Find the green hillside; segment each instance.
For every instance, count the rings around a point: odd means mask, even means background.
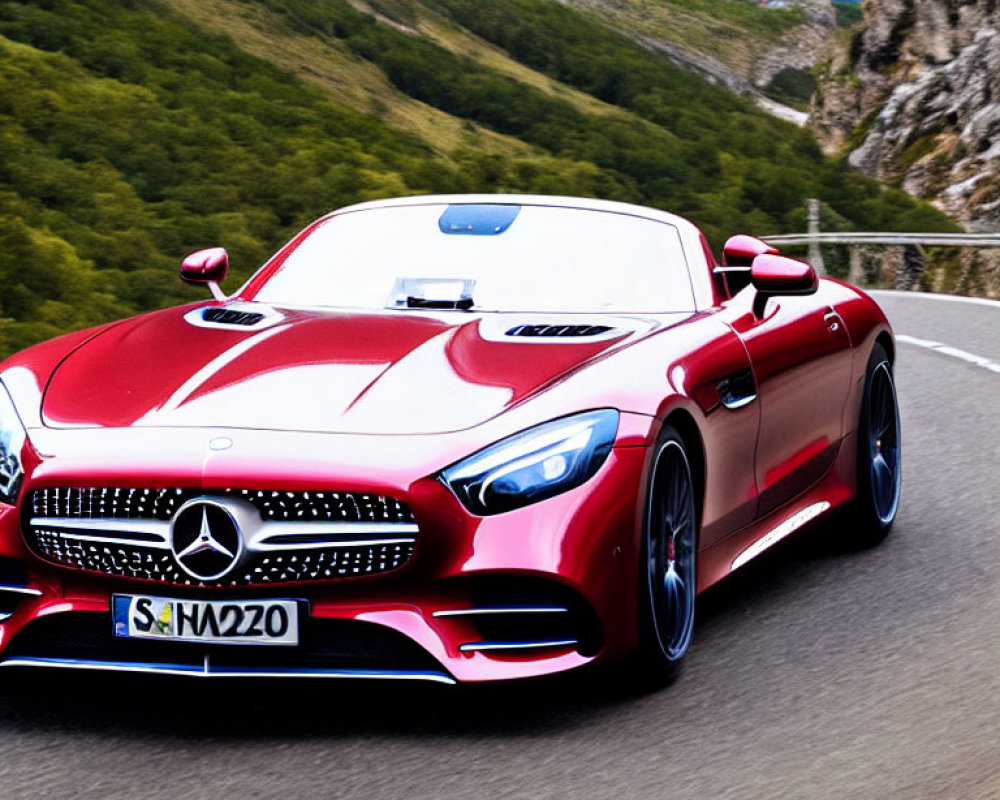
[[[176,278],[180,256],[199,247],[222,244],[233,254],[235,285],[305,222],[333,208],[363,199],[426,192],[507,191],[578,194],[650,204],[687,215],[703,226],[715,246],[736,230],[763,233],[802,228],[804,197],[821,196],[831,207],[831,225],[902,229],[947,228],[947,220],[931,209],[823,158],[809,134],[758,112],[753,106],[682,71],[589,16],[547,0],[373,0],[368,4],[328,0],[36,0],[0,3],[0,354],[63,331],[200,296]]]

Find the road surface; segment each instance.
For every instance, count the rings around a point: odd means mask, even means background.
[[[784,544],[699,603],[697,635],[683,674],[673,686],[654,694],[635,694],[604,678],[478,689],[329,682],[264,684],[97,676],[59,672],[3,674],[0,686],[0,798],[21,798],[351,798],[574,798],[1000,798],[1000,374],[981,362],[1000,363],[1000,304],[950,302],[888,293],[879,296],[898,332],[925,344],[900,342],[897,371],[904,435],[904,483],[901,513],[893,534],[883,546],[866,552],[846,552],[836,546],[836,524]]]

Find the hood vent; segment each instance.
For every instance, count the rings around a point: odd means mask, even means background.
[[[505,335],[512,337],[587,337],[600,336],[614,330],[611,326],[601,325],[564,325],[540,324],[538,325],[520,325],[507,330]]]
[[[250,303],[235,301],[223,306],[213,306],[196,308],[187,312],[183,317],[188,323],[198,327],[220,330],[246,331],[263,329],[279,323],[284,319],[284,315],[267,305],[256,303]]]
[[[203,311],[202,319],[207,322],[230,325],[253,326],[261,322],[264,318],[264,314],[224,308],[208,308]]]

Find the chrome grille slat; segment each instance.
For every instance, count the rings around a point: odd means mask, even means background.
[[[408,506],[397,500],[373,494],[305,491],[102,488],[51,487],[33,491],[24,516],[25,539],[31,549],[42,558],[67,567],[109,575],[193,586],[232,586],[320,580],[376,574],[402,566],[414,552],[418,530]],[[236,568],[218,581],[193,580],[177,563],[170,545],[170,519],[183,504],[196,497],[217,497],[246,508],[253,520],[243,532],[247,553]]]
[[[406,543],[413,543],[418,529],[416,525],[407,523],[329,523],[305,521],[301,522],[263,522],[251,532],[245,531],[247,548],[252,551],[272,550],[285,548],[300,549]],[[71,537],[94,542],[119,544],[141,544],[160,549],[169,549],[170,521],[95,517],[89,518],[32,517],[29,522],[30,529],[43,529],[53,532],[68,532]]]
[[[315,522],[307,520],[301,522],[265,521],[256,529],[246,533],[246,545],[249,550],[263,551],[287,548],[294,549],[304,549],[358,545],[366,543],[381,544],[413,543],[419,529],[413,523],[361,523]]]
[[[62,531],[74,531],[73,536],[94,541],[118,543],[141,543],[156,548],[169,548],[169,533],[170,525],[168,521],[93,517],[89,518],[32,517],[29,522],[29,528]]]

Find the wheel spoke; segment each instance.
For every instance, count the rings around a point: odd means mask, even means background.
[[[679,534],[688,530],[692,522],[692,510],[688,504],[684,504],[683,506],[675,510],[671,516],[671,526],[675,534]]]
[[[665,520],[666,509],[665,504],[665,499],[662,493],[655,493],[652,498],[650,512],[650,517],[651,523],[662,525]]]
[[[671,641],[676,639],[678,634],[682,632],[685,623],[687,598],[687,585],[671,563],[663,577],[663,601],[665,614],[664,619],[667,625],[673,628],[669,633]]]
[[[684,488],[683,481],[676,464],[672,464],[671,477],[669,484],[669,505],[668,514],[672,522],[675,516],[682,507],[684,502]]]
[[[883,399],[884,388],[880,373],[875,373],[873,378],[871,391],[872,395],[871,400],[871,407],[877,411],[881,411],[884,404]]]
[[[876,374],[873,383],[871,405],[871,421],[870,425],[875,439],[880,439],[891,423],[889,409],[886,400],[885,384],[880,374]]]
[[[895,494],[895,475],[884,457],[880,454],[873,460],[874,494],[881,514],[886,512],[893,502]]]
[[[876,424],[874,433],[876,439],[882,439],[886,434],[892,428],[894,421],[893,415],[890,409],[883,408],[879,410],[879,417]]]
[[[677,534],[674,540],[674,546],[676,558],[679,563],[679,569],[683,570],[686,565],[684,564],[685,558],[693,551],[691,538],[686,532],[682,531]]]
[[[894,405],[890,402],[887,402],[883,411],[883,418],[880,425],[879,436],[881,438],[895,437],[895,431],[896,417]]]

